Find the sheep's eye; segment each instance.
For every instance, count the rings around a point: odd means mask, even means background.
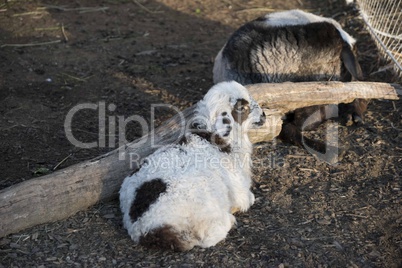
[[[243,113],[248,111],[249,109],[249,107],[247,106],[239,106],[241,107],[236,107],[236,112]]]

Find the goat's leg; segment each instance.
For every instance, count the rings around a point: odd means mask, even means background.
[[[320,153],[324,154],[326,150],[326,148],[325,143],[308,138],[304,136],[303,135],[299,127],[292,123],[285,123],[282,125],[282,129],[278,137],[278,138],[284,142],[301,147],[308,147]]]
[[[282,125],[282,129],[278,137],[278,138],[284,142],[299,146],[299,147],[303,147],[309,151],[313,155],[320,159],[332,164],[333,164],[339,161],[339,158],[342,153],[338,148],[328,145],[326,143],[305,137],[297,126],[292,123],[287,122]]]
[[[363,124],[364,122],[364,113],[366,112],[369,101],[370,100],[364,99],[355,99],[352,103],[344,104],[339,104],[339,110],[342,117],[346,126],[350,126],[354,124]]]
[[[303,136],[302,130],[311,130],[319,126],[325,119],[325,110],[324,106],[312,106],[310,107],[296,109],[293,113],[287,114],[287,120],[283,123],[281,132],[278,137],[284,142],[303,147],[307,146],[321,153],[325,153],[325,144],[319,141],[316,141]]]

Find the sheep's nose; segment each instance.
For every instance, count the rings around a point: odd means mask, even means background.
[[[260,121],[256,124],[260,126],[261,126],[265,124],[266,118],[265,112],[263,112],[260,117]]]
[[[260,117],[260,121],[263,123],[261,124],[264,124],[266,120],[266,115],[264,111]]]

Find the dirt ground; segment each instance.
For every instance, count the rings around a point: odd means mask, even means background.
[[[213,59],[231,33],[243,23],[271,11],[294,8],[306,9],[317,14],[334,17],[356,38],[360,63],[369,81],[400,82],[380,55],[353,7],[345,7],[340,0],[247,1],[233,0],[163,0],[43,1],[7,0],[0,3],[0,189],[100,155],[115,148],[108,145],[104,148],[84,149],[74,147],[65,137],[64,122],[69,110],[78,104],[103,102],[116,105],[115,111],[108,111],[108,116],[128,116],[136,114],[150,119],[150,106],[154,103],[170,103],[182,109],[199,100],[212,84]],[[401,101],[374,101],[370,103],[365,125],[358,127],[339,126],[339,146],[347,149],[340,162],[334,166],[321,162],[302,149],[275,141],[256,145],[254,159],[261,164],[255,166],[255,185],[253,189],[257,199],[250,211],[237,215],[238,223],[225,240],[214,247],[206,249],[196,248],[186,253],[152,250],[135,246],[123,228],[118,199],[97,205],[66,220],[39,226],[0,239],[0,267],[156,267],[160,266],[243,267],[402,267],[402,209],[401,202],[402,146]],[[90,142],[98,138],[98,111],[86,110],[75,115],[73,122],[74,135],[81,141]],[[127,139],[132,140],[142,135],[137,126],[128,124]],[[165,110],[159,110],[156,117],[158,124],[171,115]],[[325,125],[310,135],[323,136]],[[13,46],[9,44],[28,44],[28,46]]]

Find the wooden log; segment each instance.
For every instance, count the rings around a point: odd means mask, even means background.
[[[279,110],[283,113],[294,110],[298,108],[316,105],[328,104],[349,103],[357,98],[368,99],[389,99],[394,100],[398,99],[398,94],[401,94],[401,86],[397,84],[392,84],[372,82],[351,82],[347,83],[339,82],[305,82],[295,83],[287,82],[285,83],[259,84],[254,84],[246,86],[250,92],[263,108]]]
[[[261,128],[249,131],[250,140],[254,143],[271,140],[280,134],[282,123],[281,119],[285,113],[300,108],[316,105],[346,103],[351,103],[355,98],[370,99],[387,99],[394,100],[398,99],[398,94],[401,95],[401,86],[397,84],[393,84],[369,82],[352,82],[348,83],[336,82],[307,82],[297,83],[288,82],[284,83],[260,84],[246,85],[248,89],[264,110],[267,116],[267,124]]]
[[[167,121],[150,133],[135,141],[99,157],[66,168],[48,175],[23,182],[0,191],[0,237],[40,224],[64,219],[101,201],[117,197],[118,191],[124,178],[138,167],[139,161],[155,151],[159,145],[165,145],[177,142],[184,132],[185,126],[194,114],[194,106],[185,110]],[[356,82],[352,83],[330,82],[311,82],[303,83],[259,84],[248,86],[250,92],[266,111],[267,117],[267,124],[261,129],[249,132],[250,138],[253,142],[270,140],[277,136],[281,128],[281,116],[285,113],[301,107],[323,104],[350,102],[357,98],[368,98],[396,100],[400,91],[400,86],[383,83]]]

